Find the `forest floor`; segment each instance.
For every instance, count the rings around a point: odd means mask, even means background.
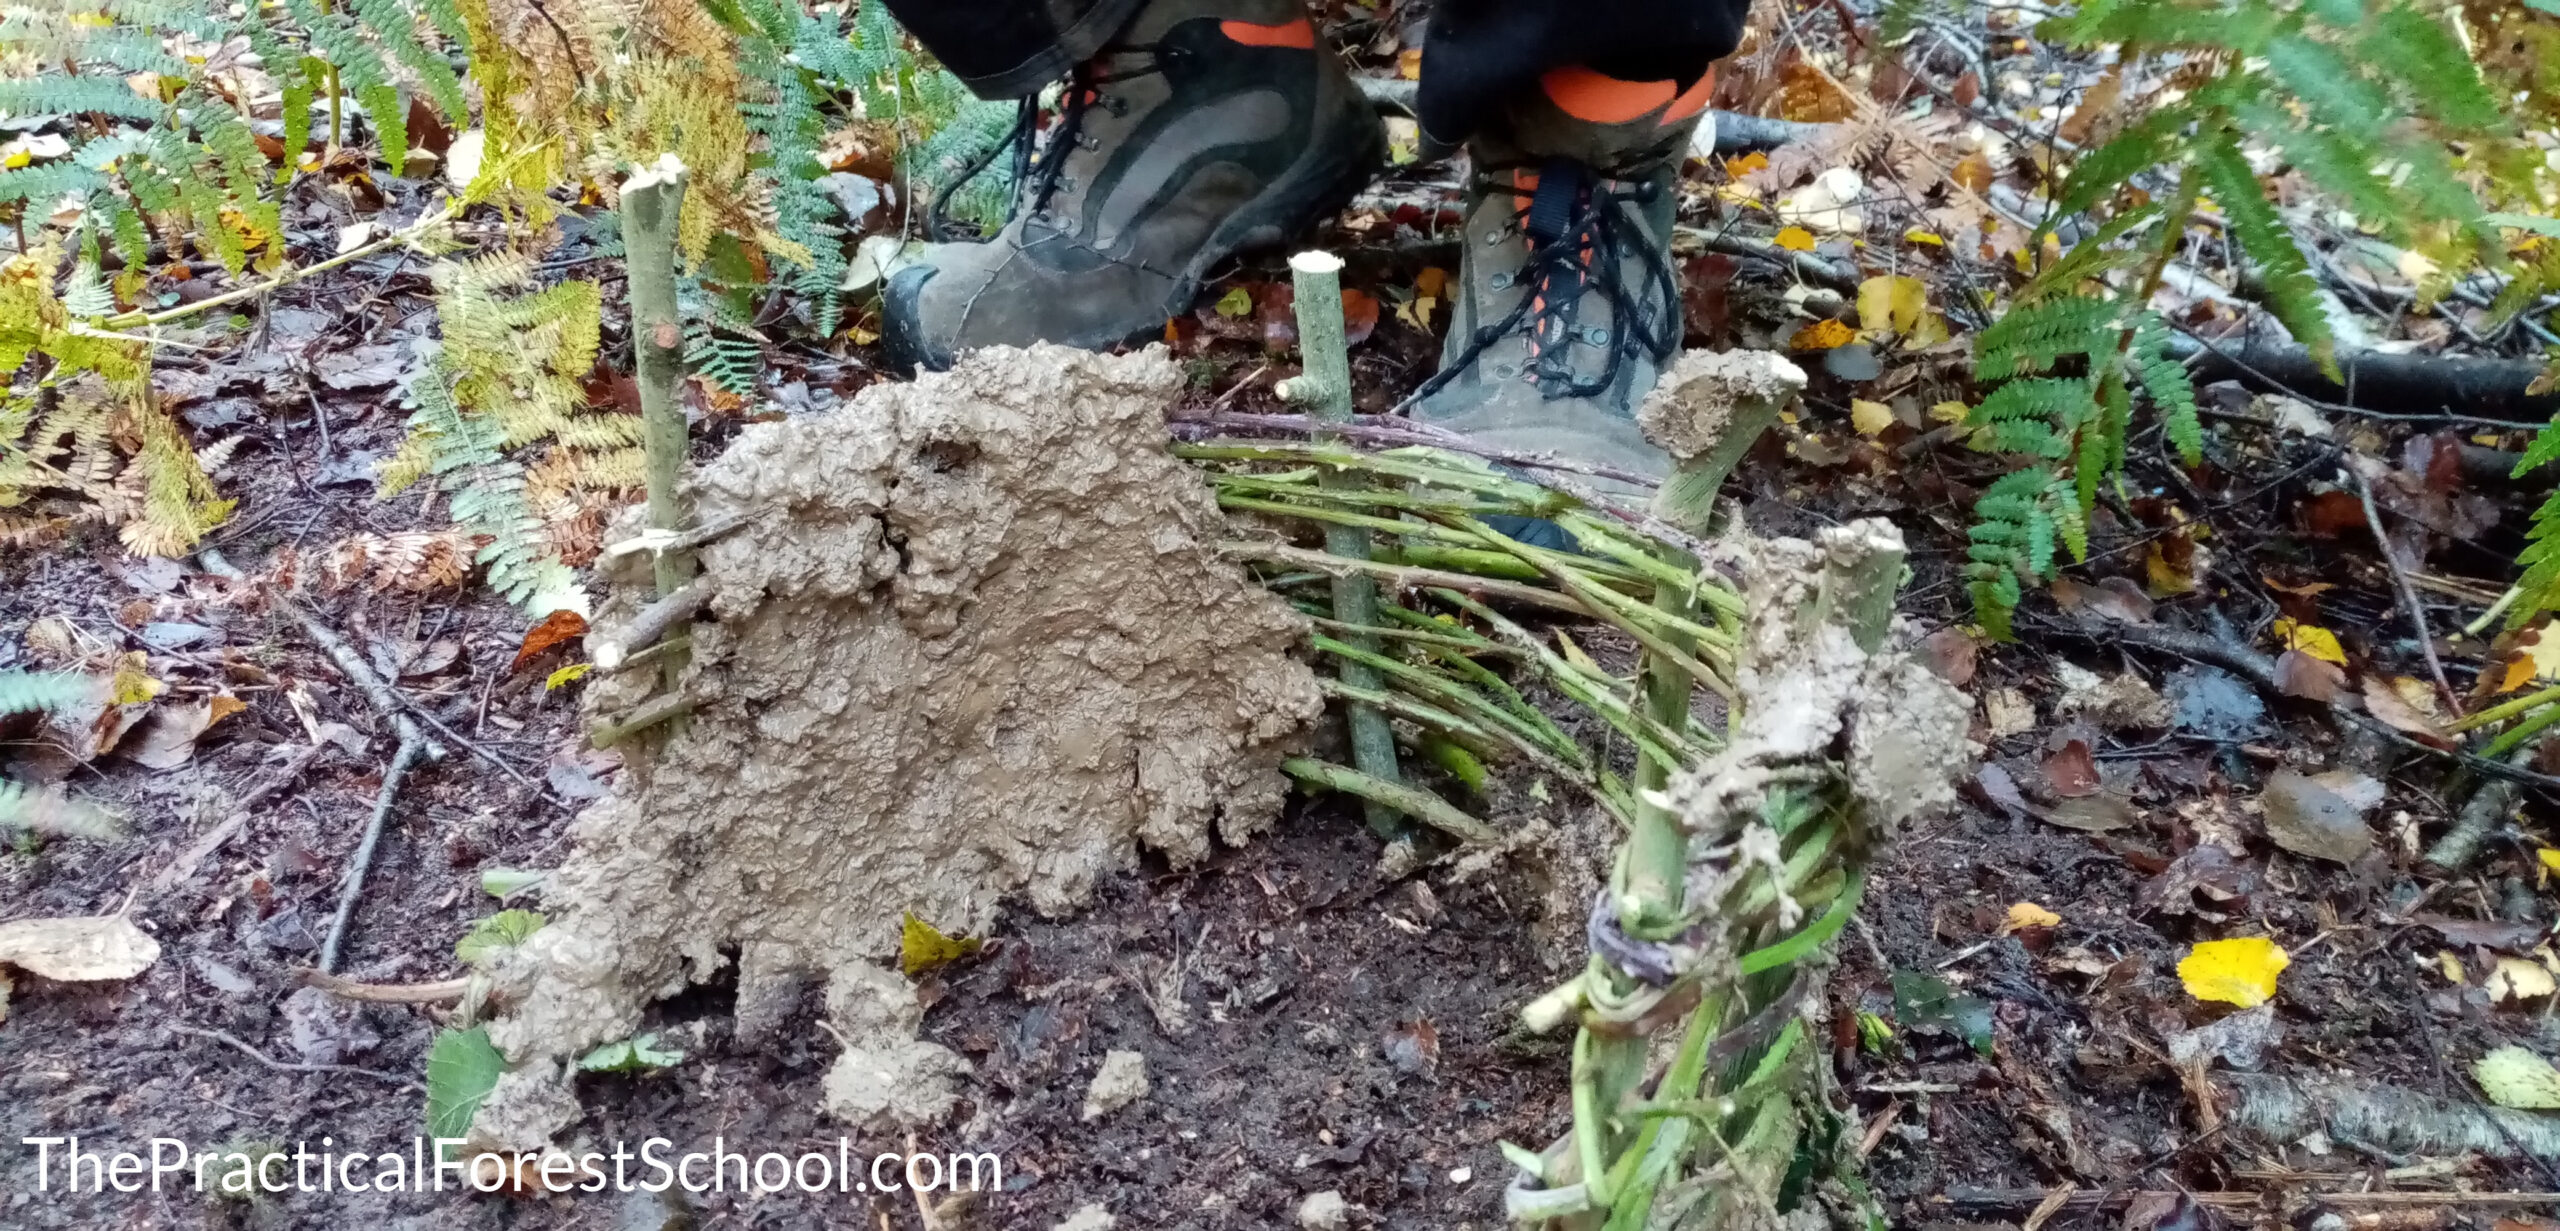
[[[2264,1133],[2232,1075],[2393,1086],[2476,1116],[2472,1062],[2502,1044],[2556,1045],[2545,779],[2495,812],[2479,853],[2448,869],[2423,859],[2479,785],[2458,759],[2341,718],[2330,697],[2360,695],[2393,731],[2424,732],[2435,701],[2400,592],[2414,584],[2457,692],[2491,694],[2534,646],[2450,637],[2501,592],[2537,487],[2494,477],[2531,427],[2437,406],[2270,402],[2266,387],[2211,386],[2207,466],[2177,467],[2152,432],[2134,442],[2136,487],[2094,526],[2090,562],[2025,609],[2015,644],[1975,638],[1960,574],[1972,499],[2000,469],[1930,414],[1963,391],[1963,340],[1844,346],[1868,278],[1916,275],[1941,311],[2006,262],[1907,237],[1930,221],[1873,158],[1816,133],[1765,158],[1811,184],[1835,155],[1869,174],[1863,241],[1836,229],[1795,242],[1731,191],[1767,166],[1700,162],[1683,201],[1690,345],[1794,350],[1814,385],[1729,491],[1763,534],[1884,515],[1911,539],[1913,575],[1900,608],[1942,671],[1977,696],[1984,765],[1958,811],[1914,825],[1881,862],[1828,987],[1833,1067],[1876,1194],[1893,1226],[2174,1227],[2230,1221],[2396,1227],[2551,1225],[2560,1178],[2501,1138],[2453,1146],[2308,1124]],[[394,737],[297,620],[242,597],[295,560],[304,604],[457,738],[451,755],[409,777],[352,918],[341,970],[371,984],[452,978],[455,941],[495,908],[483,877],[560,862],[574,809],[605,792],[618,758],[584,748],[564,646],[527,655],[524,617],[432,563],[452,524],[432,495],[376,500],[372,470],[402,439],[401,347],[432,325],[419,264],[393,252],[287,287],[215,347],[166,366],[161,393],[201,438],[240,438],[218,480],[240,509],[208,544],[261,582],[241,588],[184,561],[132,559],[101,534],[0,554],[0,668],[132,664],[166,692],[109,716],[86,757],[17,740],[15,755],[128,817],[128,840],[29,839],[0,854],[0,920],[130,913],[163,947],[140,978],[92,984],[18,977],[0,1028],[0,1141],[59,1135],[131,1150],[160,1135],[205,1147],[406,1142],[421,1131],[424,1055],[442,1006],[347,1003],[305,986]],[[965,1212],[887,1195],[453,1197],[326,1194],[247,1202],[177,1192],[108,1198],[37,1191],[32,1150],[0,1160],[0,1227],[1052,1227],[1097,1204],[1129,1227],[1285,1227],[1311,1195],[1338,1192],[1355,1227],[1500,1227],[1504,1140],[1543,1145],[1568,1123],[1561,1044],[1515,1032],[1519,1006],[1581,965],[1580,918],[1546,918],[1534,875],[1380,877],[1380,842],[1337,803],[1297,801],[1271,835],[1178,870],[1150,858],[1063,919],[1009,905],[980,955],[926,981],[924,1034],[970,1062],[958,1111],[932,1130],[856,1148],[996,1153],[1004,1183]],[[831,1151],[844,1131],[816,1110],[834,1048],[815,992],[775,1029],[740,1041],[717,983],[659,1004],[650,1025],[687,1059],[657,1073],[588,1076],[573,1138]],[[1439,346],[1429,306],[1454,262],[1441,171],[1392,179],[1325,235],[1375,318],[1353,351],[1363,410],[1383,410],[1428,373]],[[1196,376],[1189,407],[1277,410],[1269,385],[1291,371],[1283,274],[1270,259],[1239,267],[1167,333]],[[1965,58],[1857,75],[1864,95],[1889,102],[1944,91],[1952,124],[1923,134],[1951,164],[2104,70],[2025,49],[1987,84]],[[2237,1013],[2191,996],[2177,967],[2195,942],[2269,936],[2291,954],[2270,1008]],[[823,411],[884,378],[869,347],[775,350],[761,417]],[[1780,46],[1728,83],[1725,105],[1779,112],[1805,54]],[[1082,1106],[1110,1051],[1145,1055],[1150,1092],[1099,1118]],[[293,225],[323,237],[357,218],[347,197],[312,196]],[[2197,298],[2199,330],[2248,328],[2227,288]],[[2375,322],[2422,348],[2458,342],[2432,317]],[[717,453],[742,417],[706,400],[698,450]]]

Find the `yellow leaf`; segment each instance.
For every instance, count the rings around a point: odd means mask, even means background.
[[[2546,621],[2532,630],[2530,641],[2518,642],[2516,657],[2510,660],[2500,691],[2513,691],[2532,679],[2560,680],[2560,633],[2555,633],[2552,622]]]
[[[2199,587],[2197,578],[2171,560],[2157,540],[2148,546],[2145,562],[2146,573],[2151,591],[2157,596],[2164,597],[2195,592]]]
[[[2467,984],[2466,972],[2458,956],[2449,950],[2440,950],[2437,959],[2440,970],[2448,981],[2457,985]]]
[[[2349,663],[2335,634],[2321,626],[2298,622],[2290,618],[2280,618],[2274,622],[2272,630],[2278,640],[2286,649],[2299,651],[2309,656],[2341,666]]]
[[[149,675],[146,654],[140,650],[125,654],[119,661],[113,677],[111,697],[113,703],[120,706],[146,703],[166,691],[167,685]]]
[[[2531,1000],[2550,995],[2560,990],[2550,971],[2539,963],[2526,959],[2507,957],[2498,960],[2483,984],[2494,1002]]]
[[[2546,1060],[2526,1048],[2512,1045],[2493,1050],[2475,1064],[2474,1074],[2491,1101],[2503,1107],[2531,1110],[2560,1109],[2560,1073]]]
[[[1398,53],[1398,76],[1404,80],[1419,80],[1421,69],[1422,52],[1420,48],[1405,48]]]
[[[593,664],[584,662],[565,665],[550,673],[546,678],[544,687],[546,691],[552,691],[581,678],[592,670]]]
[[[1249,292],[1242,285],[1231,289],[1216,302],[1214,309],[1218,315],[1232,319],[1241,317],[1253,311],[1253,301]]]
[[[980,938],[948,936],[909,911],[903,916],[901,943],[901,965],[903,973],[911,979],[957,960],[974,955],[981,949],[983,942]]]
[[[2560,849],[2548,847],[2539,847],[2536,853],[2542,868],[2548,872],[2560,873]]]
[[[1729,177],[1738,180],[1755,171],[1767,168],[1769,164],[1766,154],[1758,151],[1753,151],[1737,157],[1726,160],[1724,166]]]
[[[1945,342],[1951,337],[1951,330],[1944,315],[1934,312],[1924,312],[1907,332],[1904,344],[1906,348],[1915,350]]]
[[[1949,400],[1934,404],[1929,409],[1929,419],[1942,423],[1961,423],[1971,414],[1971,407],[1960,401]]]
[[[1904,231],[1903,238],[1906,242],[1941,247],[1946,245],[1945,239],[1936,233],[1918,228],[1912,228]]]
[[[1814,238],[1805,228],[1797,226],[1788,226],[1779,231],[1774,237],[1773,242],[1780,248],[1792,251],[1812,251],[1816,245]]]
[[[220,722],[225,718],[248,708],[246,704],[230,694],[217,694],[208,699],[209,711],[208,728]]]
[[[1851,405],[1853,426],[1861,435],[1874,437],[1895,423],[1895,419],[1891,408],[1884,403],[1865,399],[1853,399]]]
[[[1427,331],[1430,327],[1431,316],[1438,303],[1436,297],[1428,295],[1418,295],[1395,307],[1395,315],[1399,320],[1417,329]]]
[[[1555,632],[1561,654],[1572,665],[1596,675],[1609,675],[1559,627]]]
[[[2062,921],[2059,915],[2031,901],[2023,901],[2012,905],[2008,910],[2005,930],[2012,932],[2029,928],[2058,926]]]
[[[1799,330],[1790,340],[1791,348],[1801,350],[1827,350],[1848,344],[1856,338],[1855,330],[1838,321],[1826,319],[1811,322]]]
[[[2198,1000],[2223,1002],[2249,1008],[2265,1003],[2276,991],[2278,974],[2290,964],[2289,953],[2268,938],[2252,937],[2202,942],[2192,947],[2177,969],[2186,990]]]

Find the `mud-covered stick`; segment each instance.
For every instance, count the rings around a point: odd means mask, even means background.
[[[1326,251],[1306,251],[1291,257],[1295,313],[1302,359],[1302,375],[1281,383],[1279,393],[1322,421],[1349,424],[1353,414],[1340,281],[1343,260]],[[1392,728],[1386,715],[1373,706],[1351,702],[1346,709],[1354,762],[1362,775],[1393,787],[1401,784],[1401,777]],[[1379,623],[1376,580],[1361,572],[1335,575],[1331,584],[1335,619],[1364,629]],[[1326,553],[1359,562],[1371,559],[1370,531],[1351,525],[1326,525]],[[1363,792],[1365,818],[1373,830],[1388,838],[1402,835],[1407,828],[1392,800],[1402,795]],[[1346,659],[1339,664],[1340,681],[1354,689],[1376,692],[1382,684],[1373,668]],[[1359,478],[1330,467],[1319,476],[1326,487],[1358,487]],[[1364,633],[1346,633],[1344,640],[1374,654],[1379,639]],[[1328,443],[1338,438],[1326,433],[1317,438]]]
[[[677,485],[689,445],[679,383],[683,380],[682,332],[676,297],[676,240],[688,171],[676,156],[669,152],[631,176],[621,188],[621,213],[635,358],[635,380],[641,405],[649,526],[662,531],[681,531],[686,517]],[[655,585],[662,598],[675,592],[693,577],[693,561],[689,551],[663,551],[655,558]],[[685,665],[686,654],[670,651],[660,663],[667,686],[674,687]]]
[[[590,650],[597,668],[610,672],[619,669],[638,651],[650,647],[676,625],[690,618],[708,604],[712,596],[712,588],[708,580],[695,580],[642,608],[616,638],[597,641]]]

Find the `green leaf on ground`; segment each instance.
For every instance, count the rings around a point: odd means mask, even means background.
[[[427,1127],[431,1138],[460,1138],[466,1135],[478,1108],[492,1090],[505,1067],[504,1059],[490,1042],[484,1027],[461,1031],[446,1029],[438,1033],[427,1060]]]
[[[1982,997],[1957,993],[1944,979],[1917,971],[1896,971],[1892,977],[1896,1018],[1906,1030],[1937,1030],[1962,1040],[1986,1057],[1993,1052],[1992,1002]]]
[[[632,1038],[600,1046],[580,1058],[576,1067],[587,1072],[624,1072],[647,1071],[671,1067],[685,1059],[681,1049],[658,1047],[656,1033],[643,1033]]]
[[[508,909],[476,921],[470,931],[456,945],[456,957],[465,963],[476,964],[520,945],[548,921],[540,912],[518,909]]]

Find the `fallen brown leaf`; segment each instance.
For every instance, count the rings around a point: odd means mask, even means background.
[[[2095,794],[2101,786],[2101,779],[2090,745],[2084,740],[2072,739],[2050,754],[2043,763],[2042,770],[2048,787],[2054,795],[2064,798],[2080,798]]]
[[[2346,687],[2346,675],[2341,667],[2300,650],[2288,649],[2279,656],[2275,665],[2275,677],[2278,690],[2285,695],[2326,703],[2334,700]]]

